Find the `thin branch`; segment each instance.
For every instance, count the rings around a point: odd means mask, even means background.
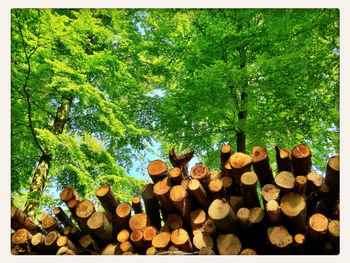
[[[29,125],[25,123],[15,120],[11,120],[11,122],[16,123],[20,125],[24,125],[23,126],[29,127]]]

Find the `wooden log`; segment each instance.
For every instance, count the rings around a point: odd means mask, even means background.
[[[13,234],[13,235],[11,239],[13,244],[18,245],[29,244],[32,237],[32,235],[27,229],[23,228],[18,230]]]
[[[166,163],[160,160],[153,160],[148,166],[148,173],[154,184],[155,184],[165,178],[168,174],[168,168]]]
[[[287,220],[287,226],[292,232],[297,233],[302,233],[305,231],[306,223],[306,202],[304,197],[298,193],[292,192],[290,192],[282,196],[280,204],[281,209],[282,213],[286,216]]]
[[[181,186],[186,190],[188,190],[188,187],[189,183],[191,180],[187,178],[184,178],[181,182]]]
[[[254,250],[250,248],[247,248],[243,249],[240,253],[240,255],[257,255],[257,252]]]
[[[210,195],[213,199],[216,199],[225,198],[225,192],[223,186],[222,180],[220,179],[215,179],[209,182],[211,183],[208,184],[208,188]]]
[[[141,253],[141,254],[145,253],[145,252],[147,248],[146,243],[143,238],[143,232],[140,230],[133,230],[130,235],[130,239],[134,245],[137,249],[137,251]]]
[[[63,210],[61,207],[55,207],[53,210],[54,215],[56,216],[59,221],[63,223],[64,226],[67,226],[74,227],[74,223],[72,221],[68,216]]]
[[[62,236],[57,239],[56,243],[59,248],[64,246],[73,251],[77,253],[77,254],[81,252],[80,249],[78,249],[70,239],[66,236]]]
[[[63,229],[61,225],[59,223],[54,216],[48,216],[42,221],[42,225],[43,229],[47,231],[56,230],[61,234],[63,234]]]
[[[290,248],[293,241],[293,237],[284,226],[272,226],[267,229],[268,242],[269,250],[270,248],[270,253],[275,254],[287,254],[289,249]]]
[[[225,164],[229,159],[231,155],[231,145],[229,144],[225,144],[227,145],[223,145],[221,148],[220,158],[221,160],[220,170],[223,171],[224,169]]]
[[[234,195],[235,194],[235,190],[233,186],[233,178],[231,177],[226,176],[221,178],[222,184],[222,186],[226,195],[227,200],[229,197]]]
[[[45,235],[39,232],[32,236],[31,240],[31,244],[33,247],[37,247],[38,249],[42,251],[44,247],[44,245]]]
[[[266,184],[270,184],[274,182],[272,170],[270,166],[269,159],[267,151],[264,147],[260,146],[254,146],[252,150],[253,163],[252,163],[254,171],[256,174],[259,180],[261,187],[262,187]]]
[[[158,234],[158,230],[153,226],[147,226],[143,231],[143,239],[147,247],[151,246],[152,245],[152,241],[154,237],[154,236]]]
[[[173,185],[180,185],[183,178],[181,171],[182,170],[178,167],[174,167],[169,170],[169,176],[171,181]]]
[[[196,179],[203,183],[206,181],[207,181],[207,177],[210,175],[208,167],[204,164],[202,163],[198,163],[192,167],[191,170],[190,174],[192,179]]]
[[[173,213],[177,211],[177,210],[170,198],[170,190],[172,186],[171,183],[170,179],[167,177],[164,178],[164,179],[160,181],[155,184],[153,189],[154,193],[157,197],[160,202],[161,206],[169,212],[167,213]]]
[[[146,254],[147,255],[156,255],[158,252],[157,248],[156,248],[152,246],[148,248],[147,247]]]
[[[127,240],[128,241],[123,241],[120,245],[120,250],[121,248],[122,252],[127,252],[127,251],[131,252],[135,251],[134,250],[133,246],[131,242]]]
[[[141,192],[141,196],[144,202],[145,207],[145,211],[152,225],[156,227],[158,229],[160,229],[161,225],[160,211],[159,210],[160,208],[158,200],[154,194],[153,189],[153,184],[147,184],[145,185],[144,185]]]
[[[112,229],[112,225],[108,220],[103,212],[94,212],[89,218],[87,221],[87,225],[91,233],[92,233],[105,243],[108,243],[112,241],[113,234]]]
[[[242,236],[242,242],[246,243],[247,247],[251,247],[257,251],[257,253],[261,254],[265,253],[265,251],[262,246],[264,243],[266,239],[266,229],[265,216],[264,210],[260,207],[252,207],[254,208],[250,208],[250,212],[249,217],[250,226],[248,230],[247,231],[247,236],[249,237],[247,241],[246,242]]]
[[[209,207],[208,212],[209,217],[214,221],[217,228],[220,232],[225,233],[229,233],[233,232],[234,233],[238,231],[237,226],[237,219],[231,207],[226,201],[219,199],[215,199],[211,204]]]
[[[308,232],[308,239],[307,241],[309,253],[321,253],[322,251],[323,246],[326,240],[328,227],[328,219],[323,215],[319,213],[316,213],[311,216],[308,221],[307,234]]]
[[[82,233],[78,228],[74,226],[75,227],[72,227],[70,231],[69,238],[76,242],[77,244],[79,240],[82,236]]]
[[[231,234],[220,234],[217,238],[217,247],[220,255],[238,255],[242,249],[242,247],[241,243],[239,239],[236,235],[229,233]]]
[[[58,249],[57,243],[58,238],[62,237],[61,236],[58,231],[52,230],[54,231],[49,232],[46,236],[44,240],[44,244],[47,250],[50,254],[55,254],[55,253]]]
[[[312,161],[311,160],[311,152],[309,147],[305,145],[301,144],[299,144],[292,149],[292,162],[294,174],[295,176],[302,175],[307,175],[311,170]]]
[[[209,219],[207,219],[202,226],[202,231],[209,234],[209,235],[214,236],[216,235],[216,226],[213,220]]]
[[[192,252],[193,249],[191,241],[189,236],[186,230],[182,228],[174,230],[171,234],[171,242],[177,246],[182,251],[188,252]]]
[[[230,164],[230,159],[226,161],[223,168],[222,173],[223,176],[226,176],[233,177],[233,173],[232,168]]]
[[[339,248],[340,230],[340,221],[338,220],[330,220],[328,226],[328,230],[327,234],[329,242],[333,245],[333,250],[334,254],[339,254]]]
[[[94,203],[89,200],[84,200],[80,202],[79,202],[76,207],[75,209],[75,213],[77,217],[81,227],[83,231],[88,232],[89,232],[89,229],[87,225],[87,221],[90,216],[95,212],[95,208]]]
[[[193,158],[194,152],[195,151],[186,152],[182,154],[178,155],[175,153],[174,148],[172,148],[169,153],[169,159],[173,166],[174,167],[178,167],[180,168],[184,178],[188,178],[188,162]]]
[[[230,156],[229,162],[232,168],[232,172],[233,178],[234,178],[237,185],[241,184],[240,183],[240,179],[243,173],[251,171],[251,165],[253,161],[253,160],[252,156],[240,152],[236,152],[236,153]]]
[[[215,253],[213,249],[212,248],[202,247],[199,251],[199,255],[215,255]]]
[[[142,205],[141,200],[139,196],[135,196],[132,200],[132,207],[135,213],[135,214],[142,213],[143,213]]]
[[[243,200],[242,196],[231,196],[229,200],[229,202],[231,206],[234,213],[238,213],[236,212],[240,209],[239,208],[243,207]]]
[[[260,206],[259,198],[257,192],[257,185],[258,179],[257,175],[253,172],[247,172],[241,175],[240,184],[241,193],[243,198],[243,202],[244,206],[249,208],[254,207]]]
[[[184,219],[185,221],[189,222],[190,220],[190,212],[193,206],[192,201],[191,201],[187,192],[181,185],[176,185],[171,188],[170,193],[170,198],[179,213]]]
[[[238,210],[236,215],[238,219],[240,227],[243,229],[247,229],[249,228],[251,224],[249,220],[250,213],[250,209],[245,207],[243,207]]]
[[[31,234],[36,234],[37,232],[41,232],[41,231],[40,227],[35,224],[28,216],[15,206],[11,206],[11,228],[15,230],[16,231],[23,228],[27,229]]]
[[[56,255],[77,255],[77,254],[74,250],[70,249],[66,246],[63,246],[61,247],[57,250]]]
[[[123,252],[122,252],[120,248],[120,244],[115,243],[111,243],[104,247],[101,253],[101,255],[122,255]]]
[[[40,213],[37,217],[37,221],[38,221],[41,226],[43,221],[48,215],[48,214],[44,212]]]
[[[165,250],[170,246],[171,242],[171,234],[168,232],[161,232],[154,236],[154,237],[152,241],[152,246],[156,248],[158,250]]]
[[[145,228],[145,227],[150,225],[150,222],[147,215],[142,213],[140,213],[132,216],[129,221],[129,226],[132,231],[140,230],[144,230]]]
[[[334,199],[338,199],[337,198],[339,194],[339,181],[340,161],[340,155],[336,155],[331,157],[328,162],[326,172],[325,181],[329,187],[331,195],[330,198]]]
[[[274,184],[267,184],[263,186],[261,193],[263,200],[264,205],[266,208],[266,203],[271,200],[273,200],[277,202],[279,202],[280,192],[281,191],[279,187]]]
[[[191,179],[188,184],[188,188],[189,190],[198,202],[203,209],[205,209],[208,207],[207,200],[207,193],[206,191],[199,180],[195,179]]]
[[[82,236],[79,241],[80,246],[85,249],[90,249],[98,253],[101,253],[101,249],[99,245],[97,243],[92,237],[90,234],[86,234]]]
[[[294,235],[293,242],[292,246],[293,246],[292,252],[297,255],[299,255],[304,254],[306,239],[305,235],[300,233]]]
[[[292,190],[295,186],[295,179],[294,175],[291,172],[283,171],[279,173],[278,173],[274,179],[275,184],[281,189],[281,193],[286,193]]]
[[[205,211],[205,210],[199,208],[190,212],[190,222],[192,229],[200,227],[203,225],[207,218]]]
[[[129,221],[131,217],[131,207],[129,203],[125,202],[119,204],[115,212],[118,219],[118,222],[120,229],[128,229],[129,227]]]
[[[73,186],[67,186],[60,194],[60,198],[63,202],[67,203],[68,201],[72,199],[80,201],[81,200],[80,196],[74,188]]]
[[[292,161],[292,152],[290,149],[284,148],[279,149],[277,146],[275,146],[276,154],[277,169],[279,173],[283,171],[293,172]]]
[[[306,176],[300,176],[300,175],[296,177],[295,182],[295,191],[303,196],[305,196],[307,186],[307,182],[308,180]]]
[[[166,232],[170,233],[171,232],[170,228],[166,225],[165,225],[161,227],[159,231],[160,232]]]
[[[276,226],[281,224],[282,220],[281,212],[279,204],[274,200],[269,200],[266,204],[266,211],[267,211],[270,223],[272,226]]]
[[[125,241],[129,240],[130,234],[129,230],[127,229],[122,229],[117,235],[117,241],[121,243]]]
[[[170,230],[172,231],[183,227],[183,220],[181,216],[175,213],[171,213],[173,214],[169,214],[169,215],[166,222],[165,223],[165,227],[166,225],[169,229],[168,233]]]
[[[307,179],[307,183],[305,195],[307,196],[311,194],[312,192],[317,191],[318,191],[324,180],[323,176],[318,174],[314,172],[311,172],[306,175]]]

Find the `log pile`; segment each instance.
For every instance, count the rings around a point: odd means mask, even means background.
[[[50,255],[225,255],[308,254],[339,254],[339,155],[331,157],[328,163],[325,178],[311,170],[311,150],[305,145],[299,145],[290,150],[276,147],[277,172],[274,177],[270,164],[268,153],[264,147],[254,145],[251,155],[243,153],[231,153],[231,145],[223,145],[220,157],[221,161],[220,170],[210,170],[203,162],[193,166],[188,174],[187,165],[194,152],[177,155],[173,148],[169,155],[173,167],[169,169],[166,163],[161,160],[152,161],[148,166],[148,172],[152,182],[143,186],[141,196],[135,196],[130,204],[116,199],[109,184],[103,184],[96,192],[96,196],[105,211],[96,211],[95,204],[89,200],[82,200],[73,187],[69,186],[61,192],[60,197],[71,213],[67,213],[60,207],[56,207],[52,213],[40,213],[37,218],[39,225],[35,223],[16,207],[11,207],[11,226],[14,232],[11,237],[11,254]]]

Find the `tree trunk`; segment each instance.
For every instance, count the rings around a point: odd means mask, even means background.
[[[48,175],[50,166],[51,156],[48,155],[48,150],[46,147],[45,150],[40,159],[37,167],[30,187],[29,194],[25,207],[23,211],[31,218],[34,219],[40,204],[40,199],[43,193],[45,185]],[[70,94],[69,96],[63,96],[61,104],[57,111],[56,115],[51,132],[55,135],[61,135],[68,118],[69,113],[73,98]]]

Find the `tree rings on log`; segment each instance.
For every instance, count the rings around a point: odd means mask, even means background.
[[[292,162],[294,173],[295,176],[302,175],[307,175],[311,170],[311,164],[312,166],[311,157],[311,152],[309,147],[305,145],[301,144],[299,145],[294,147],[292,151]]]
[[[239,152],[234,153],[236,154],[231,155],[230,159],[229,157],[229,162],[232,168],[232,174],[234,178],[237,185],[241,184],[240,183],[240,179],[242,174],[251,170],[251,165],[253,161],[253,157],[249,155]]]
[[[192,179],[196,179],[203,183],[209,175],[209,171],[207,166],[201,163],[199,163],[197,164],[191,168],[191,170],[190,174]]]
[[[196,233],[193,238],[193,244],[196,249],[199,250],[202,248],[208,248],[212,249],[214,246],[214,241],[212,237],[208,233],[204,232],[198,232],[200,233]]]
[[[301,233],[305,231],[306,221],[306,202],[304,197],[298,193],[292,192],[288,192],[290,193],[285,194],[281,199],[280,205],[282,213],[287,216],[288,220],[287,220],[291,230],[297,233]]]
[[[152,241],[152,246],[156,248],[156,249],[163,250],[167,249],[170,245],[171,238],[171,234],[168,232],[161,232],[154,236],[154,237]]]
[[[242,249],[242,247],[241,243],[239,239],[236,235],[232,234],[220,234],[217,238],[217,247],[220,255],[238,255]]]
[[[283,254],[287,252],[285,249],[286,248],[293,242],[293,237],[289,233],[287,229],[283,226],[272,226],[274,227],[269,227],[267,230],[268,240],[270,245],[273,252],[281,253]]]
[[[148,173],[154,183],[156,183],[166,177],[168,170],[167,164],[164,162],[160,160],[153,160],[148,166]]]
[[[129,203],[126,202],[124,203],[119,204],[116,210],[116,214],[118,219],[118,223],[121,229],[125,229],[129,228],[129,222],[131,215],[131,207]]]
[[[192,194],[201,206],[203,208],[207,208],[208,204],[207,203],[207,194],[205,190],[200,181],[196,179],[191,179],[188,184],[188,188]]]
[[[269,184],[273,183],[273,175],[272,170],[270,166],[269,159],[267,151],[264,147],[260,146],[254,146],[252,150],[253,164],[252,162],[254,171],[259,179],[259,181],[262,188],[265,184]]]
[[[274,179],[275,184],[285,193],[291,191],[295,186],[295,179],[294,175],[291,172],[283,171],[279,173],[278,173]]]
[[[241,177],[240,182],[241,194],[242,194],[244,206],[249,208],[254,207],[260,206],[259,198],[257,192],[257,185],[258,179],[257,175],[253,172],[245,172]]]
[[[171,234],[171,242],[177,246],[181,251],[190,252],[193,250],[191,241],[189,236],[186,230],[181,228],[174,230]]]
[[[179,167],[174,167],[169,170],[169,175],[173,185],[177,185],[181,184],[182,179],[182,175],[181,170]]]
[[[217,229],[223,233],[237,232],[237,219],[231,207],[226,201],[219,199],[215,199],[211,204],[208,210],[208,214],[210,218],[214,221],[217,228]]]
[[[63,202],[67,203],[68,201],[72,199],[77,200],[81,200],[79,195],[74,188],[75,187],[69,186],[68,185],[60,194],[60,198]]]
[[[142,230],[145,229],[146,226],[150,225],[150,223],[147,215],[142,213],[140,213],[132,216],[129,221],[129,226],[132,231],[138,230]]]

